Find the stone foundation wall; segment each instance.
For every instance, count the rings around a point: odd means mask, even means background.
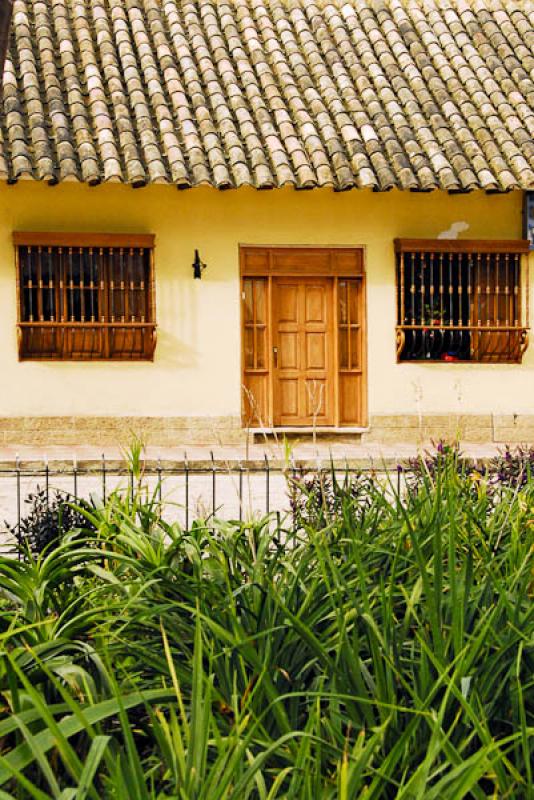
[[[220,417],[85,417],[22,417],[0,418],[0,446],[21,445],[90,445],[127,446],[134,435],[139,436],[146,445],[168,447],[194,444],[203,445],[238,445],[245,442],[246,432],[242,430],[240,418],[228,416]]]
[[[127,446],[135,434],[147,445],[167,447],[190,445],[245,445],[248,432],[242,428],[240,418],[236,416],[202,417],[117,417],[85,416],[81,417],[0,417],[0,446],[24,445],[39,446],[50,445]],[[414,415],[376,415],[372,417],[369,430],[361,434],[329,433],[328,438],[339,443],[353,444],[357,442],[379,444],[411,443],[422,444],[441,439],[453,440],[458,437],[464,442],[486,444],[490,443],[505,444],[534,443],[534,415],[503,415],[495,414],[463,415],[447,414],[418,416]],[[298,433],[297,439],[304,438]]]
[[[372,443],[415,443],[419,444],[439,439],[454,440],[458,438],[463,442],[486,444],[484,443],[509,444],[534,443],[534,415],[471,414],[467,415],[447,414],[417,416],[419,415],[378,415],[372,417],[369,432],[362,434],[362,441]]]

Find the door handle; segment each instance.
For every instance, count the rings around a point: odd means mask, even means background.
[[[273,353],[274,367],[277,368],[278,366],[278,349],[277,347],[273,347]]]

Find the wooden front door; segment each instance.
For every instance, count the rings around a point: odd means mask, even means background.
[[[332,278],[274,278],[273,285],[273,337],[274,425],[279,426],[295,426],[334,425],[333,404],[333,335]]]
[[[247,246],[241,248],[242,304],[242,362],[243,424],[251,428],[333,426],[365,426],[367,421],[366,396],[365,281],[363,252],[362,248],[276,247]]]

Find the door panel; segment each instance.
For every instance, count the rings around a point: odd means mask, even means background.
[[[279,383],[280,391],[279,390],[280,404],[284,411],[285,416],[294,419],[298,418],[299,404],[299,383],[297,378],[282,378]]]
[[[284,331],[279,333],[278,354],[278,364],[280,369],[284,371],[289,370],[298,370],[299,354],[299,350],[298,331],[291,332]]]
[[[305,368],[308,370],[325,370],[327,366],[326,361],[326,342],[324,333],[319,332],[305,332],[306,342],[306,359]]]
[[[283,291],[278,292],[278,318],[279,322],[298,323],[298,284],[289,284],[284,281],[283,285]]]
[[[344,372],[339,376],[339,415],[341,423],[350,424],[359,423],[363,417],[362,412],[362,380],[361,375]]]
[[[325,302],[325,294],[322,287],[313,285],[311,286],[305,286],[305,319],[306,323],[311,323],[315,322],[324,324],[326,315]]]
[[[327,380],[314,379],[305,381],[305,403],[306,415],[309,419],[311,423],[315,417],[320,418],[327,416],[327,396],[328,384]]]
[[[332,329],[332,280],[327,278],[297,278],[275,278],[273,286],[273,343],[276,354],[273,377],[274,389],[274,425],[333,425],[333,391],[334,375]]]

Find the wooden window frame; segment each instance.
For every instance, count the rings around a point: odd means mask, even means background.
[[[153,361],[157,337],[154,264],[155,238],[154,234],[128,234],[15,231],[12,236],[15,254],[17,305],[18,361],[107,361]],[[68,320],[64,309],[69,288],[58,273],[53,280],[56,314],[61,307],[61,319],[23,320],[23,289],[21,283],[21,248],[42,249],[51,254],[52,249],[69,251],[69,255],[88,251],[91,256],[95,250],[106,261],[99,267],[107,272],[104,277],[99,278],[99,285],[88,287],[95,291],[98,299],[98,320]],[[145,265],[148,269],[147,279],[141,278],[141,288],[127,278],[126,285],[119,288],[121,302],[126,305],[131,292],[141,291],[146,317],[142,313],[141,321],[130,319],[115,320],[111,315],[110,300],[115,285],[110,271],[115,250],[127,251],[129,256],[137,249],[141,258],[147,258]],[[27,350],[26,335],[31,329],[37,330],[42,337],[46,335],[60,342],[55,353],[44,350],[41,356],[37,350]],[[83,343],[87,341],[86,336],[91,337],[90,349],[70,347],[80,336]],[[83,277],[76,287],[76,291],[84,291]],[[46,284],[35,288],[40,292],[48,291]],[[100,345],[94,347],[95,336]],[[44,294],[37,295],[42,303]],[[122,347],[117,343],[122,340]]]
[[[525,240],[394,239],[396,261],[395,276],[397,316],[396,334],[397,348],[397,363],[410,364],[459,362],[472,364],[521,363],[523,355],[528,346],[529,330],[529,283],[528,262],[529,242]],[[472,283],[472,278],[468,278],[466,306],[470,316],[465,325],[462,311],[458,311],[456,323],[444,320],[442,307],[439,320],[430,322],[422,318],[427,315],[419,310],[418,319],[409,319],[405,304],[408,290],[412,295],[417,292],[413,278],[409,291],[405,282],[410,267],[406,265],[406,259],[421,257],[432,260],[435,255],[437,266],[448,256],[451,264],[452,256],[464,256],[468,259],[467,263],[480,264],[483,258],[487,274],[485,287],[480,284],[480,270],[474,274],[479,277],[479,283]],[[448,333],[452,338],[455,331],[460,336],[466,333],[469,338],[470,358],[403,358],[408,336],[415,340],[416,333],[435,335],[434,329],[443,336]],[[488,321],[474,318],[476,308],[480,317],[480,299],[484,296],[494,298],[493,314],[503,296],[509,301],[514,310],[513,319],[500,323],[498,309],[496,323],[490,325],[491,317],[488,310]],[[462,303],[462,288],[454,295],[450,286],[444,286],[447,276],[440,280],[437,293],[440,299],[453,295],[458,303]],[[483,343],[500,338],[508,341],[508,356],[495,350],[484,349]],[[501,295],[497,277],[494,283],[495,288],[490,288],[491,279],[504,265],[506,269],[506,282]],[[513,284],[508,281],[508,267],[510,258],[514,259],[514,268],[517,267],[517,282]],[[436,283],[434,278],[425,288],[431,288],[431,295],[435,295]]]
[[[242,418],[243,427],[253,430],[276,429],[274,424],[273,337],[272,327],[273,307],[273,280],[279,277],[323,277],[332,279],[333,294],[332,301],[333,310],[332,323],[334,335],[333,392],[334,424],[331,429],[366,429],[368,422],[367,316],[366,245],[288,245],[248,244],[239,244],[241,315],[240,327],[241,335],[241,367],[242,395],[247,382],[245,339],[244,283],[246,279],[266,280],[267,352],[267,364],[256,373],[265,374],[267,382],[265,416],[258,417],[252,414],[255,419],[251,425],[247,408],[246,397],[243,403]],[[358,326],[361,338],[361,362],[359,367],[341,368],[339,350],[339,282],[344,280],[357,281],[361,295],[361,321]],[[361,376],[362,385],[360,397],[361,405],[359,422],[343,421],[341,411],[341,383],[356,374]],[[285,267],[277,263],[277,256],[289,252],[307,251],[312,257],[310,263],[303,269]],[[313,251],[330,253],[328,266],[317,267],[313,262]],[[251,264],[246,255],[258,251],[258,262]],[[343,260],[346,253],[350,256],[351,266]],[[262,251],[267,251],[267,258],[262,258]],[[328,431],[331,426],[325,426]]]

